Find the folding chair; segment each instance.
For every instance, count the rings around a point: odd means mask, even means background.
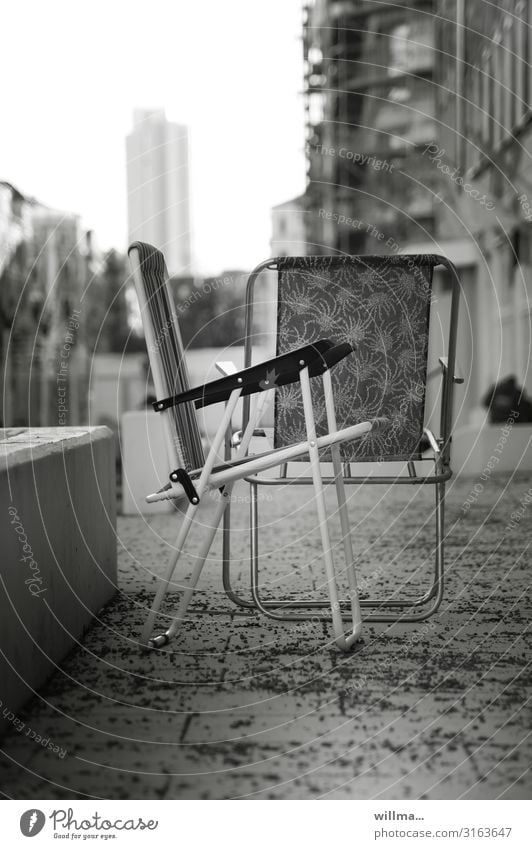
[[[235,482],[304,456],[310,461],[315,503],[318,517],[335,642],[341,649],[348,650],[361,635],[361,614],[352,553],[339,449],[340,445],[363,437],[381,426],[380,418],[352,424],[343,429],[337,429],[330,370],[353,354],[353,345],[345,341],[339,344],[323,338],[280,354],[276,358],[240,371],[226,368],[224,377],[202,386],[190,388],[178,322],[162,253],[150,245],[135,241],[129,249],[132,274],[141,312],[157,399],[152,406],[163,417],[169,464],[169,481],[163,488],[147,497],[148,502],[186,498],[189,502],[177,535],[174,554],[164,577],[160,582],[140,639],[141,647],[161,649],[179,632]],[[267,403],[277,389],[298,384],[303,406],[304,439],[285,440],[283,445],[258,455],[248,455],[250,442]],[[205,531],[189,580],[181,596],[177,610],[163,634],[152,636],[156,619],[204,493],[219,488],[222,494],[209,528]],[[320,463],[320,451],[330,450],[334,468],[334,482],[344,536],[345,567],[349,584],[349,629],[346,635],[341,612],[326,511]],[[218,455],[240,397],[246,399],[247,420],[235,458],[227,462],[218,462]],[[203,453],[195,409],[225,401],[225,410],[206,457]],[[317,436],[311,379],[321,376],[327,423]],[[249,397],[254,395],[255,403],[250,411]]]
[[[314,341],[325,332],[333,332],[336,340],[356,346],[356,355],[339,364],[331,377],[340,429],[357,420],[381,418],[384,426],[368,432],[358,441],[345,443],[337,450],[343,462],[343,484],[433,485],[435,489],[435,521],[436,529],[433,578],[427,590],[421,596],[360,599],[360,606],[375,611],[364,615],[364,621],[393,622],[417,622],[430,617],[440,606],[444,590],[444,506],[446,481],[452,476],[450,457],[454,384],[464,382],[454,373],[460,284],[457,271],[450,261],[438,255],[382,255],[378,256],[332,256],[283,257],[261,263],[249,276],[246,295],[245,366],[251,366],[254,329],[255,288],[263,272],[277,272],[277,355]],[[278,477],[248,476],[251,490],[251,601],[236,594],[230,582],[230,514],[225,515],[223,573],[224,589],[235,604],[248,608],[254,607],[275,620],[323,619],[315,610],[325,607],[321,600],[263,600],[259,584],[259,547],[258,488],[262,486],[309,485],[309,475],[288,475],[284,464]],[[441,265],[448,270],[452,288],[447,349],[435,370],[427,371],[428,339],[433,269]],[[275,445],[278,449],[292,441],[300,431],[304,415],[299,387],[280,388],[275,405]],[[423,426],[426,380],[441,372],[442,376],[439,437]],[[354,463],[376,463],[372,474],[353,475]],[[399,464],[397,474],[376,474],[382,462]],[[427,460],[426,449],[432,452],[430,472],[421,475],[418,464]],[[327,419],[323,414],[316,419],[317,434],[321,433]],[[325,409],[318,392],[315,397],[316,409]],[[243,428],[249,420],[248,406],[245,400]],[[342,615],[349,609],[349,599],[340,603]],[[342,536],[350,533],[342,524]]]

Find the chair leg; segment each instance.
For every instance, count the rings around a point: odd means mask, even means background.
[[[265,601],[261,598],[260,589],[258,514],[258,485],[256,481],[250,481],[250,582],[252,598],[256,609],[264,615],[274,620],[300,622],[312,620],[318,622],[330,622],[330,614],[324,613],[313,613],[312,615],[300,613],[276,613],[279,608],[290,610],[305,609],[317,610],[329,607],[330,601],[291,601],[285,600]],[[350,601],[340,601],[340,611],[346,608],[350,611],[341,613],[343,622],[352,622],[352,606]]]
[[[362,621],[360,603],[356,575],[350,525],[348,514],[340,450],[339,444],[334,444],[331,448],[334,476],[340,519],[346,569],[353,622],[356,630],[360,631],[362,627]],[[327,416],[328,428],[331,433],[337,431],[337,426],[333,392],[330,372],[326,371],[323,375],[324,393]]]
[[[329,595],[331,614],[316,614],[312,615],[292,613],[288,614],[276,613],[273,608],[277,606],[314,608],[326,606],[323,602],[297,603],[283,602],[271,604],[262,602],[259,593],[258,524],[257,481],[250,481],[250,540],[251,562],[251,587],[252,597],[257,609],[270,618],[285,621],[332,621],[336,644],[344,651],[348,651],[359,638],[361,630],[361,619],[347,509],[339,451],[333,452],[336,490],[340,515],[350,594],[350,617],[343,614],[339,600],[332,554],[321,473],[319,453],[317,443],[308,370],[304,368],[301,373],[301,383],[304,402],[306,426],[314,485],[315,497],[318,514]],[[336,427],[332,391],[332,385],[325,386],[329,401],[328,409],[329,431],[335,433]],[[350,621],[352,628],[351,633],[346,637],[343,626],[343,621]],[[330,446],[334,450],[338,446]]]
[[[423,621],[429,618],[438,610],[443,599],[444,587],[444,514],[445,492],[445,482],[435,483],[435,491],[436,537],[434,575],[431,587],[427,593],[410,606],[410,609],[422,606],[432,602],[429,607],[418,612],[409,612],[399,615],[376,613],[364,617],[364,621],[379,622],[392,622],[411,623]]]
[[[150,644],[159,647],[165,644],[168,640],[160,635],[152,640],[150,640],[156,618],[172,577],[190,529],[197,507],[195,504],[190,504],[186,512],[175,542],[175,552],[169,565],[164,579],[160,581],[155,597],[141,632],[140,643],[142,647],[149,648]]]
[[[217,508],[211,527],[202,542],[190,577],[180,600],[177,612],[172,619],[171,625],[165,633],[150,639],[156,617],[191,526],[197,505],[189,505],[183,525],[180,529],[176,543],[176,553],[168,569],[166,579],[160,585],[142,634],[141,641],[144,647],[160,648],[167,644],[177,633],[184,620],[193,594],[198,582],[217,530],[230,500],[234,483],[228,483],[223,490],[221,500]],[[241,389],[236,389],[231,395],[218,430],[214,439],[196,488],[200,499],[207,487],[220,445],[241,393]],[[245,456],[257,422],[271,397],[271,392],[263,392],[259,397],[247,426],[237,453],[237,459]]]
[[[306,428],[309,445],[309,453],[311,470],[322,545],[329,597],[331,606],[332,621],[336,644],[343,650],[348,650],[360,636],[361,626],[357,594],[353,607],[353,629],[349,636],[345,636],[339,601],[326,509],[314,417],[308,368],[301,369],[301,384]],[[356,583],[354,586],[356,595]]]
[[[241,608],[255,610],[255,605],[252,601],[246,600],[239,596],[232,588],[230,568],[231,564],[231,541],[230,537],[231,529],[231,503],[228,499],[223,517],[222,532],[222,581],[224,592],[232,603]],[[231,428],[228,428],[225,439],[225,448],[224,457],[227,461],[231,459]]]
[[[360,600],[360,605],[363,609],[367,607],[394,608],[399,611],[405,609],[404,613],[389,614],[377,612],[363,617],[364,622],[412,623],[429,619],[439,608],[443,599],[444,585],[444,516],[445,482],[435,484],[436,508],[436,539],[434,569],[434,576],[429,590],[422,596],[416,599],[372,599]],[[251,550],[250,563],[250,579],[252,596],[257,609],[267,617],[280,621],[324,621],[329,619],[328,614],[310,613],[281,613],[280,610],[319,610],[329,606],[329,602],[317,601],[263,600],[260,591],[258,518],[258,483],[253,480],[250,484],[251,499],[250,510]],[[350,621],[351,613],[344,612],[351,607],[350,600],[341,600],[340,605],[344,621]],[[434,602],[427,608],[415,613],[417,607],[426,606],[430,601]]]
[[[244,599],[236,593],[232,587],[231,582],[230,568],[231,564],[230,543],[231,515],[231,505],[228,501],[223,515],[222,540],[222,581],[224,592],[229,599],[235,606],[249,610],[256,611],[256,605],[251,601]]]
[[[186,614],[213,542],[215,536],[232,494],[233,484],[228,484],[224,489],[211,526],[203,539],[195,561],[193,569],[180,599],[177,611],[173,618],[170,626],[165,634],[166,642],[175,637],[185,620]]]
[[[166,634],[168,640],[172,639],[178,632],[185,619],[189,604],[192,598],[221,520],[231,496],[232,486],[230,483],[221,494],[221,500],[218,506],[211,526],[208,532],[204,537],[197,555],[194,566],[186,587],[181,596],[177,611]]]
[[[173,574],[192,524],[198,504],[190,504],[186,511],[184,519],[178,533],[175,545],[175,554],[168,567],[165,577],[160,583],[154,600],[141,634],[140,643],[143,648],[160,647],[168,642],[168,634],[160,635],[152,640],[150,639],[155,620]],[[196,487],[197,494],[200,500],[205,491],[223,439],[241,393],[241,389],[235,389],[232,393],[226,407],[219,427],[214,438]],[[224,500],[221,507],[225,507]]]

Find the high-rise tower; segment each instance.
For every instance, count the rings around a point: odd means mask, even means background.
[[[142,240],[153,244],[164,252],[170,274],[188,273],[190,269],[190,235],[188,169],[188,127],[168,122],[163,109],[136,109],[133,114],[133,128],[126,141],[127,157],[128,225],[129,241]]]

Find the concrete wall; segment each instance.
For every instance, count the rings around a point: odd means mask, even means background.
[[[105,427],[65,428],[0,431],[0,522],[2,545],[0,564],[0,735],[15,723],[12,717],[44,682],[81,636],[98,612],[116,593],[116,519],[114,446],[111,432]]]
[[[532,424],[514,424],[510,418],[508,423],[494,424],[475,424],[459,427],[454,431],[452,447],[452,468],[456,476],[479,476],[484,475],[483,480],[490,478],[492,474],[504,472],[532,472]]]
[[[145,364],[147,360],[146,354],[95,354],[92,360],[89,412],[89,421],[96,426],[102,424],[117,427],[124,411],[140,409],[145,405],[148,388]]]
[[[163,421],[157,413],[148,409],[140,411],[132,411],[124,413],[121,422],[122,488],[122,515],[142,515],[174,512],[172,502],[166,501],[150,504],[145,501],[146,495],[157,491],[169,482],[169,475],[175,465],[168,455],[163,425]]]

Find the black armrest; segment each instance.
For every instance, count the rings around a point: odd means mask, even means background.
[[[152,406],[157,413],[176,405],[188,402],[194,402],[197,409],[216,403],[226,401],[233,390],[240,388],[244,396],[286,385],[299,381],[301,368],[308,367],[310,376],[314,376],[322,373],[336,364],[355,349],[348,343],[335,344],[326,338],[314,343],[233,374],[194,388],[175,396],[155,401]]]

